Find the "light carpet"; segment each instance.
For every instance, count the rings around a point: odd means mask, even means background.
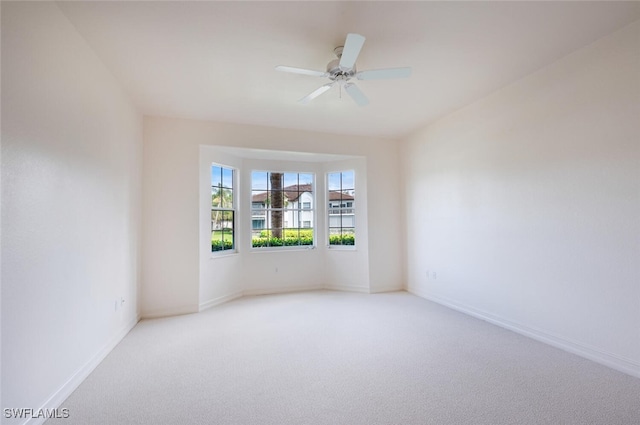
[[[558,424],[640,425],[640,380],[404,292],[371,295],[317,290],[312,292],[242,298],[197,314],[140,322],[61,406],[69,409],[70,417],[46,423],[81,424],[349,424],[434,424],[443,425]]]

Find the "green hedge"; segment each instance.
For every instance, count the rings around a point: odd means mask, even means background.
[[[353,235],[332,235],[329,240],[329,244],[332,245],[355,245],[355,236]]]
[[[257,247],[280,246],[300,246],[298,245],[306,246],[313,245],[313,237],[311,236],[289,237],[288,238],[285,232],[285,238],[265,237],[261,237],[252,239],[252,245],[255,249]]]
[[[284,238],[298,238],[298,229],[284,229]],[[300,229],[299,232],[300,237],[313,238],[313,229],[306,228],[304,229]],[[260,238],[269,238],[269,230],[262,230],[260,233]]]
[[[312,231],[308,232],[306,230],[302,232],[299,238],[296,231],[285,231],[285,238],[266,237],[267,232],[262,232],[261,237],[252,239],[252,246],[255,248],[276,246],[274,247],[285,246],[308,246],[313,245],[313,236]],[[332,235],[329,240],[330,245],[355,245],[355,235]],[[214,240],[212,243],[212,252],[233,249],[233,244],[231,240]],[[295,232],[295,237],[293,233]]]
[[[223,241],[219,240],[215,240],[213,241],[212,242],[212,252],[233,249],[233,242],[230,240],[225,240]]]

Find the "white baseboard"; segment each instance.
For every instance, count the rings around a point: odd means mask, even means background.
[[[199,304],[197,311],[189,306],[172,309],[156,310],[143,313],[142,319],[150,319],[175,316],[200,312],[210,308],[244,296],[252,296],[278,294],[322,290],[328,290],[363,293],[377,293],[403,291],[406,290],[401,286],[378,287],[373,290],[367,287],[343,285],[314,285],[312,286],[302,286],[248,289],[230,294],[214,298]]]
[[[243,292],[241,291],[235,293],[211,299],[199,305],[199,310],[200,312],[207,309],[220,304],[239,298],[243,296]]]
[[[414,287],[408,287],[407,291],[417,296],[450,308],[528,337],[603,365],[632,376],[640,378],[640,365],[632,360],[575,341],[515,322],[503,318],[481,310],[473,308],[443,297],[434,296],[418,289]]]
[[[128,323],[112,338],[87,362],[82,366],[56,391],[51,396],[41,407],[43,411],[47,409],[52,410],[60,407],[64,402],[93,371],[115,347],[131,330],[141,319],[139,315]],[[22,425],[38,425],[44,423],[47,418],[32,418],[25,421]]]
[[[190,314],[200,312],[207,309],[244,296],[251,296],[290,293],[308,291],[321,290],[325,287],[319,284],[314,286],[279,287],[275,288],[265,288],[247,289],[226,295],[214,298],[199,304],[197,309],[191,306],[187,306],[171,309],[153,310],[142,314],[142,319],[149,319],[169,317],[186,314]]]
[[[246,289],[242,291],[242,295],[245,296],[266,295],[288,293],[300,292],[320,290],[325,288],[321,285],[316,285],[312,286],[297,286],[289,287],[267,288]]]
[[[369,287],[352,286],[348,285],[325,285],[323,289],[338,291],[352,292],[363,293],[370,293],[370,291]]]
[[[396,292],[401,291],[405,291],[404,287],[401,285],[391,285],[387,286],[380,286],[382,287],[371,288],[369,292],[373,294],[377,293]]]
[[[281,287],[273,288],[266,288],[246,289],[242,291],[214,298],[199,305],[199,312],[207,309],[244,296],[249,296],[270,295],[322,290],[328,290],[363,293],[370,293],[369,288],[365,287],[342,285],[316,285],[312,286]],[[392,287],[378,288],[375,293],[400,291],[404,290],[403,287]],[[150,317],[145,315],[144,318]]]
[[[167,317],[196,313],[200,310],[198,305],[193,306],[183,306],[175,308],[153,310],[145,312],[141,314],[142,319],[151,319]]]

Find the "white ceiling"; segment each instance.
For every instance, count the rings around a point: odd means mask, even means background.
[[[640,2],[401,2],[58,2],[61,9],[145,114],[184,117],[337,133],[399,138],[439,118],[531,73],[635,20],[640,19]],[[360,33],[367,38],[357,63],[359,70],[393,67],[412,66],[413,74],[409,79],[356,82],[370,100],[369,106],[359,107],[335,88],[305,106],[296,101],[328,81],[322,78],[282,73],[274,70],[276,64],[322,70],[334,58],[333,49],[342,44],[348,32]]]

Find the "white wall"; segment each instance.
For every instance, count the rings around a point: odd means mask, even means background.
[[[234,202],[240,202],[241,186],[244,182],[244,176],[240,174],[243,167],[243,158],[216,150],[206,146],[200,146],[199,185],[200,189],[199,202],[199,270],[198,309],[201,310],[237,297],[242,296],[243,287],[242,282],[243,266],[241,256],[235,253],[244,253],[244,246],[240,246],[242,241],[246,236],[246,227],[238,225],[247,218],[241,216],[239,207],[235,219],[235,239],[236,249],[233,253],[227,252],[212,255],[211,250],[211,164],[215,163],[235,169],[235,185]]]
[[[397,276],[390,277],[385,282],[372,278],[371,268],[377,266],[370,261],[371,256],[386,255],[385,261],[388,266],[402,249],[403,242],[400,238],[390,243],[399,243],[395,252],[388,252],[380,254],[380,245],[375,246],[371,244],[370,234],[381,229],[372,229],[369,223],[382,227],[386,226],[386,222],[376,222],[369,220],[369,216],[374,215],[376,209],[388,208],[382,196],[375,207],[370,203],[368,187],[372,187],[375,192],[379,188],[368,184],[369,180],[367,163],[364,158],[359,158],[333,162],[324,164],[324,174],[332,172],[355,170],[355,201],[356,243],[355,248],[331,246],[326,252],[326,280],[325,287],[332,289],[345,289],[360,292],[381,292],[388,289],[393,290],[397,281],[404,283],[402,271],[396,269]],[[386,184],[380,181],[384,175],[380,172],[370,178],[377,180],[378,184]],[[326,212],[329,201],[325,198],[324,207]],[[402,195],[397,190],[396,195]],[[396,212],[401,215],[401,210]]]
[[[2,350],[2,407],[34,409],[57,406],[137,321],[137,308],[142,130],[142,118],[98,59],[53,2],[2,3]],[[126,301],[116,310],[116,300],[121,297]]]
[[[0,211],[0,408],[5,405],[2,402],[2,387],[1,383],[2,367],[2,340],[1,336],[2,322],[2,290],[1,292],[2,284],[2,260],[1,262],[2,254],[2,215]],[[2,138],[0,134],[0,164],[2,164]],[[2,124],[1,101],[0,102],[0,129],[2,128]],[[0,189],[2,186],[2,178],[1,167],[0,170]],[[0,3],[0,23],[2,18],[2,8]],[[0,32],[0,47],[2,38],[1,31]],[[0,195],[0,210],[2,204]],[[1,78],[1,66],[0,68],[0,80]]]
[[[395,190],[400,184],[397,144],[392,140],[333,135],[293,130],[145,116],[144,139],[143,211],[145,219],[143,223],[143,316],[156,316],[198,311],[202,304],[211,305],[212,300],[221,300],[236,296],[241,289],[223,278],[218,282],[211,284],[213,278],[200,273],[199,261],[203,261],[203,228],[201,186],[203,177],[200,146],[228,146],[237,148],[260,149],[295,152],[361,156],[366,159],[367,169],[372,164],[385,172],[370,174],[366,181],[367,192],[386,190],[385,194],[369,196],[368,222],[373,223],[371,216],[381,214],[376,211],[400,202],[400,192]],[[317,270],[305,261],[320,253],[310,255],[306,250],[294,253],[253,253],[256,264],[249,266],[237,256],[212,261],[228,263],[226,276],[244,268],[251,274],[241,285],[244,291],[271,292],[294,287],[300,280],[300,270],[306,265]],[[371,290],[401,289],[402,285],[402,262],[397,260],[403,244],[400,237],[389,239],[388,234],[401,235],[401,222],[386,223],[385,228],[369,226],[368,254],[377,256],[379,263],[368,264],[370,275],[385,269],[384,277],[360,285]],[[271,276],[259,283],[257,274],[266,267],[275,270],[274,265],[279,261],[301,265],[290,269],[283,275],[279,268],[278,276]],[[309,278],[307,286],[325,283]],[[282,164],[295,169],[296,164]],[[247,183],[247,174],[240,179]],[[369,275],[364,271],[359,277]]]
[[[403,146],[403,166],[406,185],[408,286],[411,291],[466,311],[633,374],[640,376],[640,23],[636,23],[589,46],[500,91],[441,120],[410,137]]]

